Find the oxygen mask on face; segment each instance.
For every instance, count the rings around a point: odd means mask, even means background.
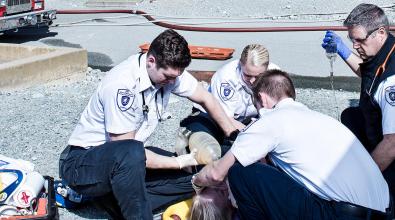
[[[195,150],[196,150],[196,153],[195,158],[199,164],[208,164],[220,158],[221,156],[221,148],[218,142],[214,137],[209,134],[205,132],[195,132],[190,136],[189,141],[189,148],[191,152]]]

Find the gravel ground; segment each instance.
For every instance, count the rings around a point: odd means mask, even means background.
[[[105,73],[90,69],[85,80],[74,83],[43,85],[17,91],[0,93],[0,154],[33,162],[40,173],[58,178],[58,158],[78,120],[81,113],[98,83]],[[393,2],[389,1],[349,1],[335,0],[330,2],[321,0],[313,1],[269,0],[262,1],[253,0],[234,0],[225,1],[217,0],[158,0],[150,1],[146,0],[141,2],[133,8],[159,15],[213,17],[259,17],[268,16],[272,19],[283,18],[279,15],[291,15],[284,18],[296,20],[334,19],[343,18],[345,14],[315,15],[300,15],[304,13],[323,13],[348,12],[360,2],[370,2],[383,6],[391,6]],[[297,100],[304,103],[313,109],[337,118],[340,111],[351,104],[355,104],[359,96],[357,92],[336,91],[320,89],[297,88]],[[175,97],[174,96],[168,110],[173,117],[160,124],[153,136],[149,140],[149,144],[171,150],[179,121],[189,113],[192,105],[188,100]],[[108,217],[105,213],[89,206],[72,212],[60,208],[60,219],[104,219]],[[80,0],[61,1],[57,0],[47,0],[47,8],[66,9],[84,8],[86,1]],[[392,10],[386,9],[390,17],[394,17]]]

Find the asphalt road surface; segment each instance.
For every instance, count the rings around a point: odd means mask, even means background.
[[[133,9],[143,10],[171,23],[186,23],[190,25],[226,27],[301,26],[340,25],[347,13],[335,13],[340,11],[345,12],[350,10],[361,1],[352,1],[345,3],[341,1],[331,1],[331,5],[322,6],[323,1],[302,1],[306,3],[286,1],[279,1],[275,4],[268,0],[263,9],[263,3],[259,1],[230,1],[235,6],[217,1],[188,1],[186,5],[178,1],[158,1],[143,1]],[[105,71],[124,60],[129,56],[140,51],[138,46],[143,43],[152,41],[164,28],[154,25],[141,16],[122,14],[100,14],[66,15],[60,14],[51,27],[47,29],[23,31],[7,36],[0,36],[0,42],[19,43],[31,45],[42,45],[76,47],[88,49],[89,66]],[[211,46],[233,48],[235,52],[232,59],[237,59],[245,45],[252,43],[259,43],[264,45],[269,49],[271,60],[285,70],[296,75],[325,77],[329,75],[329,63],[320,45],[324,32],[320,31],[314,32],[234,33],[217,33],[178,31],[193,45]],[[214,71],[228,61],[193,60],[188,70],[209,70]],[[47,2],[47,8],[66,9],[92,9],[86,7],[83,1],[72,1],[62,2],[53,0]],[[335,64],[334,72],[336,76],[355,76],[339,57]],[[379,6],[390,5],[390,1],[375,1]],[[348,44],[345,31],[340,33]],[[164,14],[168,17],[160,17]],[[244,8],[239,6],[244,4]],[[174,7],[170,9],[165,7]]]

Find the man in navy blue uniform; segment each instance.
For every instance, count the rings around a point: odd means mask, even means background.
[[[370,153],[382,172],[389,185],[392,194],[395,194],[395,82],[395,38],[389,31],[389,21],[383,10],[378,6],[371,4],[361,4],[354,8],[344,22],[344,26],[348,28],[348,36],[352,43],[353,47],[357,53],[352,52],[345,44],[339,36],[332,31],[327,31],[322,43],[323,48],[327,48],[330,42],[335,42],[337,46],[337,52],[340,56],[355,73],[362,79],[359,106],[347,108],[342,112],[341,119],[342,123],[352,130]]]

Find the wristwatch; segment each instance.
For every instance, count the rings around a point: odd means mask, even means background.
[[[234,140],[235,140],[238,135],[240,132],[241,131],[237,129],[233,131],[232,131],[229,136],[229,139]]]
[[[195,190],[196,194],[198,194],[202,191],[204,187],[202,186],[200,186],[194,183],[195,179],[197,178],[197,176],[199,173],[195,174],[194,174],[191,179],[191,183],[194,190]]]

